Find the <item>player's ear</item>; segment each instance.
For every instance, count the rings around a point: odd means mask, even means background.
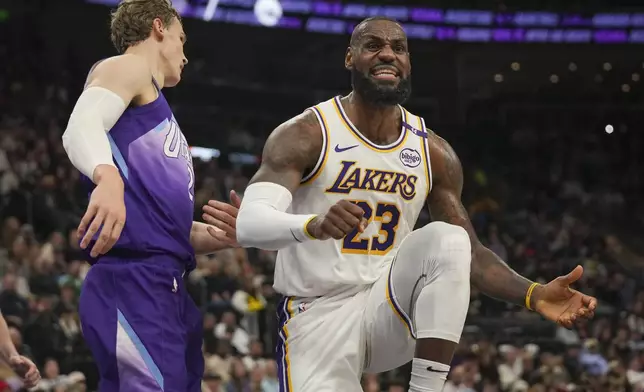
[[[348,47],[345,54],[345,67],[348,71],[349,70],[352,68],[353,64],[353,56],[352,52],[351,47]]]
[[[153,21],[152,32],[153,36],[154,36],[160,39],[164,36],[164,30],[166,26],[164,25],[163,21],[159,18],[155,18]]]

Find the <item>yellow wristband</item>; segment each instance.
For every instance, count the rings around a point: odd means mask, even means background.
[[[306,235],[307,236],[311,239],[315,240],[316,238],[308,231],[307,227],[310,222],[318,216],[316,215],[313,216],[306,220],[303,230]]]
[[[531,299],[532,294],[534,290],[534,289],[540,284],[535,282],[534,284],[533,282],[527,291],[525,299],[525,305],[527,309],[533,311],[533,310],[530,305]]]

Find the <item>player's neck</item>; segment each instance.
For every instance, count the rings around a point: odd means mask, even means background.
[[[379,144],[389,144],[393,142],[399,137],[401,126],[400,127],[401,115],[398,105],[384,106],[370,104],[357,94],[353,92],[346,98],[343,106],[348,117],[358,130],[366,137],[373,142]]]
[[[144,57],[147,61],[149,65],[152,75],[160,88],[164,88],[165,77],[162,70],[161,65],[160,67],[161,62],[159,58],[159,51],[152,42],[145,41],[137,45],[131,47],[126,50],[125,54],[132,54]]]

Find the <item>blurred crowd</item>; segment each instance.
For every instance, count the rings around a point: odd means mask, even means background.
[[[585,112],[556,118],[514,110],[514,117],[501,119],[478,118],[475,113],[466,133],[446,134],[463,160],[466,177],[464,201],[482,241],[520,273],[543,283],[582,264],[586,272],[576,288],[599,298],[600,306],[595,320],[568,331],[545,322],[532,313],[473,293],[467,324],[444,392],[644,391],[644,293],[641,277],[644,265],[636,234],[644,221],[642,198],[642,136],[633,131],[640,118],[615,125],[618,131],[612,140],[593,130],[600,120]],[[79,185],[78,175],[66,158],[59,139],[76,93],[29,72],[30,52],[12,53],[12,61],[0,63],[0,309],[10,325],[13,340],[20,353],[34,359],[44,376],[38,391],[90,391],[96,388],[97,374],[82,336],[77,313],[78,296],[88,267],[78,249],[75,228],[87,202],[87,195]],[[197,269],[187,277],[190,293],[204,313],[203,333],[206,368],[202,390],[213,392],[278,392],[277,367],[272,357],[276,328],[275,308],[279,298],[271,287],[275,253],[253,249],[236,249],[198,258]],[[226,200],[231,189],[242,193],[255,167],[236,166],[216,160],[196,161],[195,220],[200,218],[200,207],[210,199]],[[364,376],[363,389],[367,392],[405,392],[409,370],[406,366],[385,374]],[[21,382],[5,367],[0,367],[0,392],[18,390]],[[418,225],[429,223],[429,213],[423,210]],[[0,43],[0,58],[6,58],[8,48]],[[261,134],[249,128],[243,135]],[[262,137],[249,144],[262,145]]]

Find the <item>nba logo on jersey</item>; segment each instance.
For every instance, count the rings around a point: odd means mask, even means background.
[[[298,313],[302,313],[302,312],[306,311],[306,304],[304,303],[300,303],[298,306]]]
[[[404,148],[400,154],[400,159],[403,164],[408,167],[413,168],[419,166],[422,160],[419,152],[410,148]]]

